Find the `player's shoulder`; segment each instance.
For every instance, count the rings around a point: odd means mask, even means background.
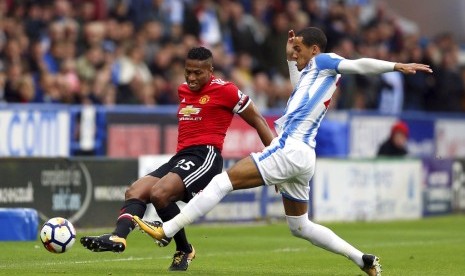
[[[315,55],[315,59],[318,63],[318,61],[323,62],[325,62],[333,60],[340,60],[344,59],[343,57],[335,53],[321,53],[316,56]]]
[[[335,53],[331,53],[333,52],[329,53],[325,53],[325,55],[331,57],[329,58],[338,59],[343,59],[345,58]]]
[[[213,78],[208,86],[210,89],[214,90],[218,90],[230,92],[237,92],[238,88],[233,82],[222,80],[224,79],[217,78]]]
[[[210,83],[210,86],[218,87],[222,87],[235,86],[232,82],[226,81],[220,78],[213,78]]]
[[[320,53],[322,54],[318,54],[315,58],[315,62],[318,68],[323,69],[337,69],[338,63],[344,59],[344,58],[334,53]]]

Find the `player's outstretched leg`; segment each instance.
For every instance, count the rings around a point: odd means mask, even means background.
[[[124,251],[126,247],[126,241],[125,239],[112,234],[105,234],[98,236],[85,236],[80,239],[81,244],[86,248],[94,252],[102,252],[109,251],[119,253]]]
[[[382,268],[382,267],[377,256],[369,254],[364,254],[362,257],[364,265],[361,269],[365,272],[370,276],[381,276]]]
[[[140,228],[140,230],[152,237],[160,246],[164,246],[168,245],[171,240],[171,238],[166,237],[163,230],[162,225],[162,223],[158,221],[152,222],[150,222],[143,220],[137,216],[133,216],[133,220],[136,225]]]
[[[191,244],[190,246],[191,252],[176,251],[173,257],[172,263],[170,267],[169,268],[170,271],[185,271],[187,270],[190,263],[195,257],[196,252],[194,248]]]
[[[125,202],[122,208],[121,208],[119,217],[117,218],[115,230],[110,234],[105,234],[98,236],[88,236],[82,237],[80,241],[83,246],[88,249],[94,252],[103,252],[107,251],[118,252],[123,252],[127,247],[126,243],[126,239],[129,234],[135,226],[132,220],[132,215],[144,215],[146,208],[146,203],[140,200],[136,199],[129,199],[125,201]]]
[[[312,222],[308,219],[308,213],[300,216],[286,216],[291,233],[295,236],[309,241],[313,244],[329,251],[347,257],[359,266],[366,273],[371,276],[381,276],[381,267],[379,263],[379,258],[373,255],[365,254],[335,234],[333,231],[326,227]]]

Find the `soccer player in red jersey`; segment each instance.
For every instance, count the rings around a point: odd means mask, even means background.
[[[177,116],[179,121],[178,128],[178,142],[176,154],[166,163],[154,171],[136,181],[126,190],[124,203],[116,223],[116,228],[112,233],[99,236],[88,236],[80,238],[82,245],[91,251],[100,252],[106,251],[121,252],[126,249],[126,238],[135,226],[132,220],[133,216],[143,217],[148,203],[152,201],[158,214],[163,221],[170,220],[181,211],[175,201],[189,202],[196,193],[204,189],[213,177],[222,172],[223,164],[221,153],[227,130],[231,123],[234,114],[238,114],[250,125],[255,128],[261,140],[265,146],[270,144],[274,135],[250,98],[239,90],[237,86],[232,83],[213,77],[213,59],[211,51],[203,47],[190,49],[185,62],[185,82],[178,87],[179,105]],[[169,270],[187,270],[189,263],[195,256],[195,250],[188,241],[184,228],[173,237],[176,244],[176,252]],[[171,238],[157,242],[161,246],[165,246],[170,242]]]

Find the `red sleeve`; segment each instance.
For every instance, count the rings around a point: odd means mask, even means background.
[[[240,91],[237,86],[232,83],[227,83],[229,84],[224,86],[223,96],[224,102],[227,107],[232,110],[233,113],[240,113],[246,108],[249,103],[249,97]]]

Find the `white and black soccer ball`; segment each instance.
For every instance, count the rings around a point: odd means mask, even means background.
[[[74,227],[71,222],[64,218],[60,217],[54,217],[45,222],[40,232],[40,238],[44,246],[49,252],[56,253],[63,253],[69,250],[73,245],[75,241],[76,237],[76,232]]]

